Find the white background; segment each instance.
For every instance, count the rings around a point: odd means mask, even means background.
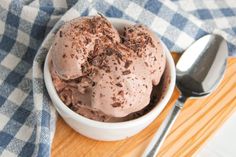
[[[197,154],[196,157],[236,157],[236,113],[234,113],[226,122],[216,133],[202,148]]]

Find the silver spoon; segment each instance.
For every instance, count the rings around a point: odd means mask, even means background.
[[[220,36],[211,34],[203,37],[198,40],[187,49],[183,54],[179,60],[176,66],[176,75],[177,73],[176,82],[177,86],[181,93],[180,97],[178,99],[168,115],[154,136],[152,140],[144,152],[143,157],[152,157],[156,156],[170,129],[174,123],[182,108],[187,98],[196,97],[200,97],[208,95],[218,86],[223,77],[226,67],[226,63],[228,55],[227,45],[225,40]]]

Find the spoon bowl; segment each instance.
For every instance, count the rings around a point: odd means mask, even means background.
[[[227,49],[227,44],[225,40],[221,36],[217,35],[206,35],[198,40],[191,46],[187,49],[181,57],[176,66],[176,72],[177,78],[176,80],[177,86],[183,95],[187,97],[199,97],[207,95],[211,93],[218,85],[221,82],[226,66],[228,54]]]

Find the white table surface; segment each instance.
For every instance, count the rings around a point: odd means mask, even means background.
[[[196,157],[236,157],[236,113],[234,113],[226,122],[216,133],[202,148],[196,155]]]

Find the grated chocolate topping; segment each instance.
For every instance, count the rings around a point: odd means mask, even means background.
[[[112,107],[121,107],[121,103],[117,102],[116,102],[112,104],[111,103]]]
[[[126,70],[122,72],[123,75],[127,75],[131,73],[131,71],[130,70]]]

